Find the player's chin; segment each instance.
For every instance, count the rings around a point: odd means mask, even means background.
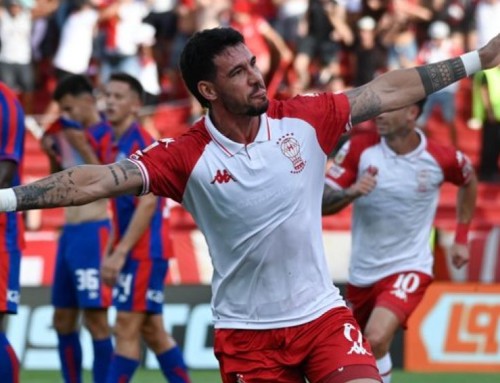
[[[269,100],[266,97],[262,99],[257,101],[258,100],[253,99],[247,111],[247,114],[253,116],[258,116],[266,112],[268,108],[269,104]]]

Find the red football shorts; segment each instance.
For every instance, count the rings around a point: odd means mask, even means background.
[[[306,376],[310,383],[320,383],[324,381],[331,383],[338,383],[357,378],[369,378],[381,381],[369,344],[362,336],[361,330],[355,321],[350,310],[344,306],[331,310],[315,320],[305,324],[286,328],[264,330],[216,329],[214,350],[220,366],[223,383],[304,383]]]
[[[355,317],[363,330],[367,323],[371,313],[375,307],[384,307],[392,311],[398,318],[403,328],[406,328],[406,323],[410,315],[415,309],[422,299],[427,288],[434,279],[430,276],[421,272],[410,271],[394,274],[382,279],[371,286],[359,287],[349,284],[347,285],[346,298],[353,311]]]

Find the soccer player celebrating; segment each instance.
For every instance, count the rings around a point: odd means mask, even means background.
[[[350,304],[377,361],[378,369],[385,383],[390,383],[392,364],[389,349],[395,333],[399,327],[405,327],[408,318],[419,303],[432,280],[433,257],[429,242],[430,235],[439,197],[439,191],[443,182],[451,182],[459,187],[457,195],[457,230],[455,240],[450,252],[453,264],[459,268],[468,262],[467,234],[476,202],[477,180],[469,159],[457,149],[428,141],[424,134],[416,126],[416,121],[423,108],[423,101],[394,111],[384,113],[375,118],[377,131],[353,136],[339,151],[332,166],[327,173],[323,202],[323,214],[333,214],[353,202],[352,248],[346,297]]]
[[[163,139],[117,162],[103,166],[88,165],[61,172],[27,185],[0,190],[0,210],[7,211],[82,204],[104,197],[152,193],[179,201],[191,213],[207,240],[214,268],[212,306],[215,325],[215,352],[220,364],[223,383],[260,382],[304,382],[305,378],[312,383],[372,383],[381,381],[372,352],[352,314],[331,281],[323,251],[321,217],[321,205],[327,156],[350,125],[410,105],[453,82],[482,69],[494,67],[500,63],[500,35],[493,39],[483,48],[452,59],[419,67],[394,71],[380,76],[361,87],[337,94],[323,93],[310,96],[298,96],[288,100],[269,100],[255,57],[247,48],[240,33],[230,28],[216,28],[195,33],[184,47],[181,57],[180,68],[188,89],[208,111],[189,131],[175,140]]]

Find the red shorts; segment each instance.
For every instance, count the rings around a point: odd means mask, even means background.
[[[434,279],[430,276],[420,272],[408,271],[394,274],[382,279],[371,286],[359,287],[349,284],[347,285],[346,298],[353,311],[355,317],[363,330],[367,323],[371,313],[375,307],[384,307],[392,311],[398,317],[403,328],[406,328],[406,322],[410,315],[415,309],[422,299],[427,288]]]
[[[328,383],[344,382],[352,379],[369,378],[381,381],[369,344],[362,336],[361,332],[349,309],[344,307],[340,307],[331,310],[315,320],[302,325],[278,329],[260,330],[226,329],[216,329],[214,351],[219,362],[223,383],[230,383],[304,383],[306,376],[310,383],[317,383],[329,376]]]

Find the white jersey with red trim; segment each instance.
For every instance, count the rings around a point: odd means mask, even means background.
[[[327,173],[326,182],[330,187],[341,189],[349,187],[371,166],[378,169],[376,186],[372,193],[354,200],[352,228],[352,250],[349,271],[349,283],[358,286],[368,286],[387,276],[403,271],[419,271],[432,276],[433,259],[429,239],[439,199],[439,188],[443,182],[448,181],[458,186],[468,183],[472,174],[472,167],[468,158],[461,152],[451,147],[444,146],[428,141],[423,133],[417,129],[421,139],[419,146],[413,151],[405,155],[398,155],[389,148],[384,139],[374,133],[360,134],[352,137],[339,151],[332,166]]]
[[[190,212],[206,238],[214,269],[212,285],[212,306],[216,328],[270,329],[298,325],[315,319],[333,307],[345,305],[330,277],[324,254],[322,239],[321,202],[327,153],[332,151],[340,136],[350,125],[350,109],[346,95],[318,94],[313,96],[301,96],[285,101],[271,101],[267,113],[260,116],[260,128],[253,143],[246,145],[231,141],[217,130],[207,115],[185,134],[174,140],[163,140],[131,157],[143,172],[145,193],[150,192],[177,200]]]

